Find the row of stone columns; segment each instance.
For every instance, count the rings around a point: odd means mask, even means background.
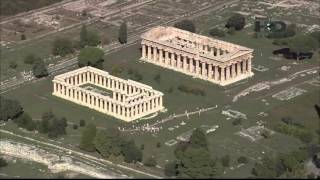
[[[179,71],[181,71],[187,74],[192,74],[202,78],[217,81],[225,81],[233,79],[242,74],[249,73],[251,72],[251,59],[245,59],[236,61],[229,65],[225,66],[221,66],[207,63],[197,59],[188,57],[187,55],[178,54],[173,52],[165,51],[161,48],[151,46],[146,44],[142,44],[142,59],[165,67],[169,67]]]
[[[141,117],[149,113],[155,111],[159,110],[163,108],[162,103],[162,95],[151,97],[146,98],[148,99],[137,99],[129,103],[124,103],[124,94],[117,92],[112,93],[115,95],[113,99],[106,97],[102,95],[90,93],[78,87],[71,86],[65,82],[61,83],[53,80],[53,94],[76,103],[92,108],[101,112],[109,114],[121,119],[129,120],[137,117]]]
[[[65,80],[66,83],[76,86],[81,85],[86,83],[90,83],[101,86],[107,88],[111,90],[116,89],[127,94],[130,94],[138,92],[139,90],[136,86],[132,85],[131,85],[126,82],[121,81],[115,78],[108,77],[94,73],[95,72],[86,72],[78,74],[77,74],[67,78]]]

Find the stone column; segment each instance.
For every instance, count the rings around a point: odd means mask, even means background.
[[[196,59],[195,62],[196,60],[196,65],[195,63],[196,69],[196,74],[201,74],[199,73],[200,71],[199,64],[199,60]]]
[[[86,74],[86,83],[91,82],[89,81],[90,77],[90,73],[88,71]]]
[[[142,58],[145,59],[146,57],[146,45],[144,44],[142,44]]]
[[[175,55],[175,53],[173,52],[172,51],[171,56],[170,60],[171,58],[169,65],[169,66],[174,67],[176,66]]]
[[[207,52],[208,52],[208,46],[206,45],[204,45],[204,51]]]
[[[147,54],[148,57],[147,58],[150,62],[151,58],[151,46],[148,46],[148,53],[147,51],[148,55]]]
[[[154,103],[152,98],[151,101],[151,108],[149,108],[153,110],[154,108]]]
[[[161,65],[163,62],[163,49],[160,49],[159,52],[159,61]]]
[[[231,66],[228,65],[226,68],[226,80],[227,82],[230,78],[230,70]]]
[[[143,111],[146,112],[147,112],[147,103],[145,102],[143,102],[143,109],[144,107]]]
[[[193,73],[194,71],[194,65],[193,64],[194,60],[195,59],[191,58],[189,60],[189,69],[190,73]]]
[[[187,72],[188,66],[187,61],[187,57],[185,56],[183,56],[183,68],[184,72]]]
[[[163,99],[162,95],[159,100],[160,102],[159,103],[162,108],[163,105],[163,101],[162,97]]]
[[[110,88],[111,88],[111,79],[108,78],[108,82],[106,83],[108,83],[107,87]]]
[[[237,62],[237,75],[238,77],[241,73],[241,63],[239,62]]]
[[[248,71],[250,74],[252,70],[251,69],[251,59],[248,59]]]
[[[177,54],[177,69],[181,69],[181,54]],[[183,65],[184,67],[184,64]]]
[[[225,67],[221,67],[221,74],[220,76],[221,78],[220,77],[221,81],[225,81]]]
[[[232,72],[231,75],[232,73],[232,78],[235,78],[236,76],[236,64],[232,64],[231,67],[232,65]]]
[[[53,94],[55,94],[56,90],[56,84],[57,83],[53,82]]]
[[[143,110],[142,103],[139,103],[139,114],[142,114],[143,112]]]
[[[158,61],[157,56],[157,48],[155,47],[153,47],[153,61]]]
[[[202,65],[201,70],[201,74],[203,77],[207,77],[206,74],[206,63],[205,62],[201,62]]]
[[[218,81],[220,77],[219,76],[219,67],[216,65],[214,65],[214,80],[217,80]]]
[[[166,67],[169,61],[169,52],[167,51],[165,51],[165,62],[164,64]]]
[[[208,64],[208,73],[207,77],[210,79],[212,79],[213,75],[213,73],[212,68],[213,68],[212,64]]]

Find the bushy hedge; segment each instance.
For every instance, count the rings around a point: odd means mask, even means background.
[[[182,84],[178,86],[178,90],[185,93],[190,94],[198,95],[203,96],[207,95],[206,94],[205,91],[201,88],[189,86],[187,85]]]

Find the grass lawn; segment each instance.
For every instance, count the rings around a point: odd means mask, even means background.
[[[139,71],[143,76],[141,82],[165,93],[164,100],[164,106],[169,110],[165,113],[161,113],[155,118],[148,120],[144,120],[134,125],[147,123],[151,123],[175,113],[180,114],[185,112],[185,110],[194,111],[198,108],[204,108],[218,105],[217,109],[197,115],[190,116],[190,119],[184,118],[178,118],[162,125],[163,130],[159,133],[153,135],[149,133],[127,133],[128,137],[134,138],[139,146],[144,143],[145,147],[144,152],[145,157],[156,155],[159,166],[163,167],[167,160],[174,159],[173,151],[175,146],[169,147],[164,144],[167,141],[175,138],[182,133],[202,125],[219,125],[220,127],[213,133],[208,135],[211,153],[218,158],[225,154],[229,154],[232,159],[232,166],[237,166],[236,160],[239,156],[243,155],[251,158],[250,163],[237,169],[226,171],[225,177],[234,177],[233,171],[241,174],[241,177],[248,177],[253,163],[266,154],[272,154],[279,152],[291,151],[301,146],[301,142],[294,138],[281,134],[277,134],[268,139],[264,139],[253,143],[235,134],[241,128],[232,126],[232,120],[227,120],[225,116],[221,114],[221,110],[228,108],[237,110],[247,114],[248,118],[242,125],[246,128],[256,124],[254,123],[262,117],[257,117],[257,113],[266,109],[272,115],[266,118],[275,121],[288,113],[294,113],[290,108],[286,108],[286,103],[273,100],[270,97],[271,106],[267,107],[256,98],[262,96],[265,92],[258,93],[235,103],[231,103],[232,96],[228,92],[229,88],[238,90],[249,85],[264,80],[275,78],[275,72],[280,72],[274,66],[278,67],[284,64],[288,64],[290,61],[275,62],[265,61],[267,51],[275,47],[265,40],[268,46],[260,50],[266,51],[262,57],[256,56],[253,64],[262,63],[272,70],[262,73],[256,72],[255,76],[247,82],[237,86],[221,87],[169,70],[146,63],[138,61],[140,56],[139,45],[134,45],[115,53],[110,54],[105,57],[104,68],[106,71],[111,72],[114,66],[121,66],[125,70],[115,76],[126,79],[132,77],[127,72],[129,68]],[[66,117],[68,121],[73,122],[78,124],[80,119],[84,119],[88,122],[93,122],[100,128],[132,126],[132,123],[125,123],[103,114],[75,104],[51,95],[52,89],[51,78],[32,84],[26,85],[11,92],[8,92],[5,96],[18,99],[27,112],[31,114],[33,118],[39,119],[44,111],[51,110],[60,117]],[[67,130],[68,135],[58,141],[77,147],[82,129],[73,130],[70,125]],[[189,84],[205,89],[206,94],[204,97],[187,94],[181,92],[176,88],[180,84]],[[249,37],[249,35],[237,33],[234,37],[233,41],[239,41]],[[279,106],[288,109],[277,116],[272,112],[280,110]],[[311,66],[316,63],[311,61],[310,63],[300,64],[300,68]],[[160,83],[158,83],[153,79],[157,74],[161,74]],[[259,44],[253,40],[248,43],[249,48]],[[167,130],[169,127],[180,126],[172,131]],[[161,142],[161,148],[156,147],[157,142]],[[179,124],[184,120],[187,124],[183,126]],[[309,119],[313,119],[314,115],[308,114]],[[168,92],[169,87],[173,89],[173,92]],[[286,146],[282,146],[283,142],[286,142]],[[306,98],[300,97],[310,103]],[[152,171],[162,171],[159,169],[153,170]],[[316,92],[311,87],[312,92]]]
[[[81,26],[77,26],[79,27],[74,28],[61,32],[46,36],[42,38],[23,43],[18,44],[18,43],[11,45],[9,49],[1,46],[0,49],[0,60],[1,58],[0,67],[0,74],[1,80],[7,79],[9,77],[15,75],[24,70],[29,70],[33,67],[30,65],[24,64],[24,58],[31,53],[36,55],[40,57],[45,60],[46,64],[51,64],[55,63],[62,58],[55,58],[51,55],[54,41],[57,37],[67,38],[73,41],[79,40],[79,37]],[[113,41],[117,40],[117,31],[118,27],[111,25],[102,23],[93,24],[88,26],[88,30],[93,30],[97,32],[103,39],[107,39],[109,43]],[[13,61],[18,65],[16,69],[9,68],[9,63]]]

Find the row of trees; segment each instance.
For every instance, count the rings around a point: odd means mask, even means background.
[[[176,160],[165,165],[165,174],[168,176],[174,176],[188,178],[213,178],[221,175],[223,169],[221,165],[214,156],[213,157],[209,151],[208,146],[207,140],[205,135],[200,129],[196,129],[191,136],[189,142],[185,143],[179,143],[175,150],[175,154]]]
[[[245,25],[245,18],[243,15],[236,13],[231,16],[228,19],[225,25],[225,27],[229,30],[227,31],[229,34],[233,34],[234,31],[238,31],[243,29]],[[184,30],[194,33],[196,32],[196,27],[194,23],[190,20],[183,20],[174,24],[174,27]],[[212,28],[209,32],[209,33],[211,36],[220,37],[224,37],[225,35],[225,31],[221,29],[217,28]]]
[[[18,117],[23,113],[23,109],[19,102],[15,100],[11,99],[3,98],[5,97],[0,96],[0,121],[7,121],[11,119],[14,119]]]
[[[303,150],[294,151],[290,153],[284,153],[274,156],[266,156],[259,162],[255,163],[255,164],[252,170],[252,174],[259,178],[277,178],[281,177],[286,178],[298,178],[305,177],[304,165],[304,161],[309,157],[308,153],[306,150],[302,149]]]
[[[303,127],[294,125],[292,124],[285,123],[283,122],[279,122],[274,126],[274,130],[281,133],[293,136],[299,138],[302,142],[307,143],[308,143],[312,142],[313,138],[313,133],[309,130]]]
[[[205,91],[201,88],[197,87],[193,87],[189,85],[181,84],[177,87],[179,91],[189,94],[200,95],[200,96],[204,96],[206,95]]]
[[[129,163],[136,162],[141,162],[143,156],[142,152],[135,144],[134,140],[129,140],[124,136],[120,132],[118,129],[110,128],[106,130],[98,130],[97,132],[96,126],[92,124],[88,124],[82,133],[81,140],[79,145],[80,149],[90,152],[98,151],[103,157],[108,158],[111,156],[116,156],[114,157],[122,156],[125,162]]]
[[[45,112],[42,116],[41,121],[35,121],[25,112],[24,112],[22,107],[18,101],[10,99],[7,99],[0,96],[0,121],[4,121],[13,120],[13,122],[17,124],[18,127],[24,128],[29,131],[32,131],[37,130],[41,133],[48,134],[49,139],[50,138],[55,138],[61,135],[65,135],[66,133],[67,121],[65,118],[57,118],[51,111],[47,112]]]

